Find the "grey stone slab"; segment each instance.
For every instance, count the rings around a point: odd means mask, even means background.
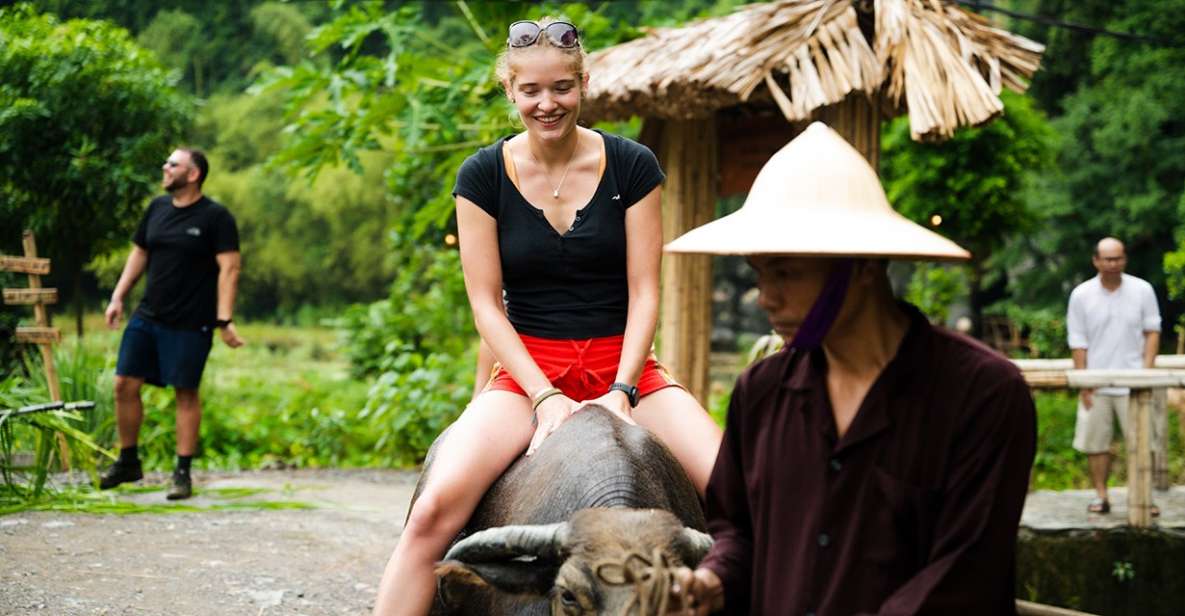
[[[1107,529],[1128,526],[1127,497],[1127,487],[1112,487],[1108,493],[1111,509],[1110,514],[1094,514],[1087,511],[1088,506],[1095,496],[1094,490],[1050,491],[1046,490],[1031,492],[1027,497],[1020,526],[1036,531],[1058,531],[1082,529]],[[1152,498],[1161,511],[1160,518],[1153,518],[1153,527],[1185,531],[1185,486],[1174,486],[1166,491],[1153,491]]]

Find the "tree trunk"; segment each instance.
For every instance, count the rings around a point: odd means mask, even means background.
[[[76,332],[79,340],[83,339],[84,331],[83,321],[84,305],[81,281],[82,275],[81,266],[76,266],[73,270],[72,274],[73,280],[73,295],[74,313],[76,325]]]
[[[969,264],[968,287],[968,305],[972,326],[970,334],[977,339],[981,339],[983,332],[982,322],[983,312],[983,291],[981,287],[983,278],[982,263],[981,259],[975,259]]]

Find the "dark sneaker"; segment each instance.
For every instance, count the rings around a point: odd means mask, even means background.
[[[172,481],[172,486],[166,497],[169,500],[178,500],[190,498],[192,495],[192,482],[190,473],[178,470],[173,472]]]
[[[107,471],[100,479],[100,489],[105,490],[113,488],[123,483],[137,481],[143,478],[142,466],[138,463],[131,465],[124,465],[117,462],[110,467]]]

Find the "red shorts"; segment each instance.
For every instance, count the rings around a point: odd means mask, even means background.
[[[532,358],[552,384],[573,400],[578,401],[594,399],[607,393],[616,376],[622,349],[623,335],[581,340],[553,339],[539,338],[520,334],[521,339]],[[681,387],[652,354],[646,360],[637,385],[640,398],[666,387]],[[490,379],[483,391],[497,390],[513,392],[524,396],[528,395],[499,363],[495,363]]]

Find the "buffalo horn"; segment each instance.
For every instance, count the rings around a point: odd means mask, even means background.
[[[681,535],[682,541],[684,548],[684,556],[688,565],[693,566],[698,563],[706,556],[712,545],[713,541],[711,537],[705,533],[689,527],[683,527]]]
[[[567,522],[545,525],[523,525],[496,527],[477,532],[454,544],[445,556],[445,560],[456,560],[469,563],[496,562],[523,556],[532,556],[542,559],[554,560],[559,558],[568,534]]]

